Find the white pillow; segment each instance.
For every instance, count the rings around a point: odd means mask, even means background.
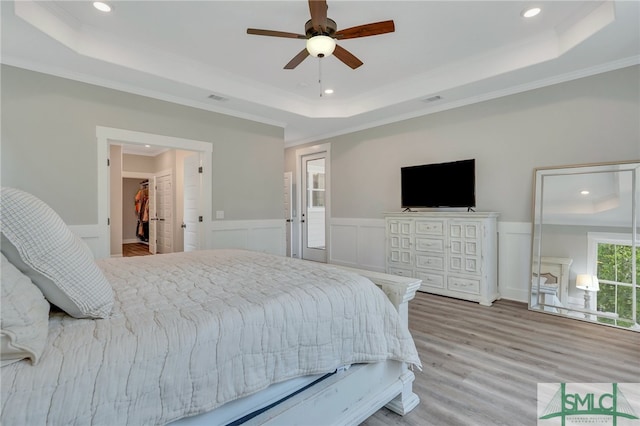
[[[33,281],[40,289],[48,301],[76,318],[104,318],[109,316],[114,300],[112,288],[102,272],[96,264],[90,251],[84,243],[72,233],[59,216],[47,204],[30,194],[16,189],[3,187],[0,194],[0,209],[2,224],[2,241],[1,250],[8,260]]]
[[[0,365],[4,366],[25,358],[30,358],[33,364],[36,364],[45,347],[48,331],[49,305],[38,288],[34,285],[28,277],[23,274],[2,255],[0,285],[1,289],[0,324]]]

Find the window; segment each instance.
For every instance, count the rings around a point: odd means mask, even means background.
[[[588,233],[588,249],[591,254],[589,265],[595,271],[599,281],[600,289],[597,293],[597,311],[604,314],[598,316],[598,321],[623,327],[631,327],[636,326],[640,309],[640,292],[637,285],[639,281],[640,267],[640,260],[636,258],[635,272],[636,276],[634,278],[633,251],[630,236],[623,234],[612,234]]]
[[[316,160],[308,161],[307,173],[308,191],[307,197],[308,207],[313,208],[319,207],[324,208],[325,206],[325,182],[324,163],[324,159],[320,159]]]

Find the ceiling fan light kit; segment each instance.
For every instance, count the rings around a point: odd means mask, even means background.
[[[328,36],[322,35],[318,35],[308,39],[306,43],[306,48],[310,55],[320,58],[327,57],[331,55],[334,51],[336,46],[336,40]]]
[[[394,32],[395,30],[394,22],[390,20],[362,25],[337,31],[337,26],[335,21],[327,17],[327,5],[326,0],[308,0],[311,19],[305,23],[305,35],[280,31],[250,28],[247,29],[247,34],[286,38],[307,39],[306,48],[301,51],[288,63],[283,68],[288,69],[294,69],[309,55],[320,58],[333,55],[353,70],[364,64],[362,61],[345,49],[336,44],[336,40],[341,40],[371,36]]]

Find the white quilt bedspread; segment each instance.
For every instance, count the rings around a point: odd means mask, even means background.
[[[270,384],[297,376],[332,371],[339,365],[393,359],[419,365],[420,361],[411,336],[385,295],[368,280],[326,265],[252,252],[233,250],[215,250],[131,258],[116,258],[97,261],[115,290],[116,300],[111,318],[102,320],[77,319],[55,312],[50,319],[47,347],[37,366],[24,361],[1,368],[2,425],[141,425],[164,424],[172,420],[210,410],[226,402],[265,388]]]

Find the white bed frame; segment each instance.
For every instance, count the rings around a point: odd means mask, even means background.
[[[411,390],[415,376],[405,363],[394,361],[354,365],[329,377],[247,421],[244,425],[350,425],[357,425],[384,406],[401,415],[408,414],[419,402],[419,397]],[[207,425],[225,425],[272,403],[320,376],[308,378],[304,378],[272,386],[258,393],[224,405],[213,411],[195,416],[181,419],[171,424],[184,426]],[[413,299],[422,280],[332,265],[338,268],[357,273],[369,279],[381,288],[398,311],[404,324],[408,326],[408,302]]]
[[[548,288],[550,284],[558,287],[554,295],[558,297],[562,306],[568,306],[569,282],[570,267],[573,261],[571,258],[553,257],[546,257],[542,256],[540,260],[539,276],[547,278],[545,285]],[[545,298],[552,293],[541,291],[539,295],[539,303],[543,305],[552,305]],[[533,274],[538,275],[537,264],[534,263]]]

